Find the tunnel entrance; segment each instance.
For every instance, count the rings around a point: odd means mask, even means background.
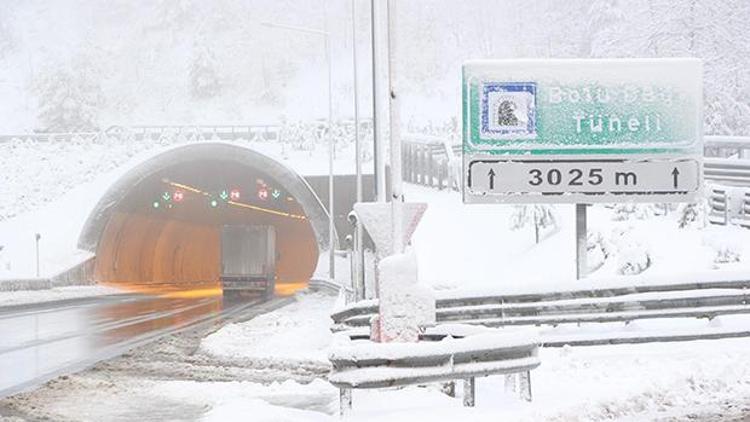
[[[301,177],[269,158],[241,147],[224,144],[201,144],[178,148],[156,157],[133,170],[109,191],[87,223],[79,243],[95,252],[95,281],[135,290],[200,295],[221,294],[222,248],[222,231],[229,227],[269,227],[274,233],[274,273],[276,294],[290,294],[306,286],[316,267],[320,248],[328,246],[320,231],[325,223],[325,212],[314,194]]]

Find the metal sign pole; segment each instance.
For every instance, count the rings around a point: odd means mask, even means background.
[[[385,119],[381,104],[381,84],[378,78],[382,77],[382,71],[380,67],[382,50],[382,42],[379,38],[381,33],[382,28],[379,28],[380,23],[380,16],[382,12],[382,4],[377,0],[370,0],[371,10],[371,32],[372,54],[372,96],[373,118],[372,124],[373,130],[374,182],[377,202],[387,202],[386,194],[385,157],[385,146],[383,143],[383,136],[385,132],[383,126]]]
[[[330,34],[328,32],[328,18],[327,9],[324,9],[325,55],[327,64],[328,76],[327,82],[328,88],[328,116],[327,125],[329,173],[328,182],[329,241],[329,276],[332,280],[335,279],[335,249],[337,242],[335,238],[335,221],[334,198],[334,164],[335,148],[332,123],[333,106],[332,75],[332,62]]]
[[[388,38],[388,53],[389,87],[390,94],[389,107],[390,111],[391,163],[392,212],[393,246],[392,253],[400,254],[404,252],[402,208],[403,195],[402,188],[401,159],[400,119],[400,113],[396,83],[396,37],[395,33],[396,19],[395,0],[387,0]]]
[[[576,234],[576,279],[579,280],[585,277],[587,272],[587,204],[577,203],[579,204],[575,204]]]
[[[363,202],[362,172],[362,148],[359,130],[360,126],[358,96],[358,80],[356,18],[356,0],[352,0],[352,34],[353,74],[354,116],[355,129],[354,127],[356,163],[356,202]],[[357,270],[353,282],[356,287],[356,300],[363,300],[365,297],[365,291],[364,268],[365,264],[364,245],[364,231],[362,223],[355,224],[355,247],[354,251]]]

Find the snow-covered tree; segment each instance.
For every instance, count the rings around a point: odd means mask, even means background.
[[[612,254],[612,246],[606,239],[602,233],[598,231],[589,231],[587,238],[587,264],[589,273],[595,271],[601,267]]]
[[[636,219],[645,219],[654,216],[656,213],[652,204],[621,203],[614,206],[613,211],[613,221],[624,221],[635,218]]]
[[[617,272],[621,275],[636,275],[641,273],[648,269],[652,264],[652,258],[648,250],[641,245],[637,244],[633,244],[619,250]]]
[[[220,63],[218,61],[205,40],[201,38],[194,46],[193,51],[193,56],[189,72],[190,86],[190,91],[193,98],[199,99],[212,98],[220,94],[222,86],[219,74]]]
[[[14,41],[12,33],[9,25],[6,19],[0,13],[0,59],[2,59],[5,55],[11,51],[14,45]]]
[[[739,262],[741,258],[741,255],[738,250],[728,245],[724,245],[715,250],[715,254],[713,262],[716,264],[723,264]]]
[[[55,65],[46,68],[35,82],[35,89],[38,97],[39,109],[38,117],[42,128],[46,131],[62,132],[67,131],[90,131],[98,128],[98,116],[105,102],[100,82],[102,77],[88,56],[81,56],[68,66]]]
[[[703,200],[700,200],[695,202],[683,204],[680,207],[678,211],[678,228],[685,228],[690,226],[705,227],[706,223],[707,210],[708,206],[707,201]]]
[[[539,243],[541,239],[541,230],[556,227],[556,220],[553,212],[553,208],[548,205],[538,204],[532,205],[516,205],[511,216],[510,226],[512,230],[518,230],[529,225],[534,226],[535,243]]]

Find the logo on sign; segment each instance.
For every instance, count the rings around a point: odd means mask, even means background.
[[[488,82],[483,85],[481,103],[481,134],[485,137],[499,139],[515,138],[522,139],[536,139],[536,82]]]

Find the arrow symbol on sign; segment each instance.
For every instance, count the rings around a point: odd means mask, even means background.
[[[489,171],[488,175],[489,177],[489,188],[490,190],[494,190],[494,182],[496,174],[494,170],[494,169],[491,168]]]
[[[674,188],[677,188],[678,184],[678,177],[680,173],[676,166],[671,173],[673,177],[673,184]]]

